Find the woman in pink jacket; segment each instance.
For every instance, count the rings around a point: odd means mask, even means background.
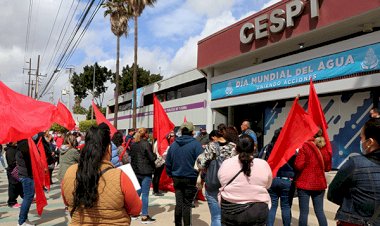
[[[221,198],[221,207],[222,223],[226,226],[245,225],[249,226],[266,224],[268,214],[271,203],[269,194],[267,189],[271,186],[272,180],[272,173],[268,164],[265,160],[254,158],[255,150],[255,145],[253,139],[248,135],[242,135],[239,139],[237,146],[238,155],[224,161],[217,174],[221,184],[220,192]]]

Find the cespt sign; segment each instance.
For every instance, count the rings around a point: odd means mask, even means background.
[[[304,12],[305,4],[302,0],[294,0],[287,3],[285,10],[281,9],[276,9],[272,10],[270,14],[264,14],[254,18],[253,22],[248,22],[243,25],[240,30],[240,39],[241,43],[246,44],[253,42],[254,39],[259,39],[268,37],[270,33],[278,33],[282,32],[285,28],[294,27],[294,19],[299,16]],[[314,18],[319,16],[319,0],[311,0],[307,1],[310,5],[310,17]],[[268,18],[269,20],[270,23],[268,23]]]

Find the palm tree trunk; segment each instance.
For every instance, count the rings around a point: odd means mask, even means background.
[[[136,116],[137,118],[136,111],[136,103],[137,97],[136,99],[137,81],[137,63],[138,37],[138,17],[135,13],[134,18],[134,59],[133,78],[133,128],[136,128]]]
[[[114,118],[114,126],[117,130],[118,115],[119,105],[118,99],[119,93],[119,67],[120,49],[120,38],[121,37],[117,36],[117,50],[116,67],[116,76],[115,80],[116,86],[114,95],[115,101]]]

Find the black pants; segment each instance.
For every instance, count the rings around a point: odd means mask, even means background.
[[[250,203],[248,207],[241,208],[246,205],[242,204],[235,204],[227,201],[222,198],[221,215],[221,221],[222,225],[227,226],[234,226],[238,225],[241,226],[265,226],[266,224],[269,211],[267,204],[262,202]]]
[[[18,196],[22,196],[20,197],[23,198],[23,190],[21,182],[13,183],[15,182],[10,182],[8,178],[8,199],[7,203],[10,207],[16,204],[17,204],[17,200]],[[8,176],[9,178],[9,175]]]
[[[153,191],[154,193],[158,193],[159,191],[159,183],[162,172],[165,166],[165,164],[164,164],[160,167],[156,168],[154,172],[154,176],[152,181],[153,187]]]
[[[196,194],[197,190],[196,185],[196,178],[174,177],[173,178],[174,185],[175,191],[176,202],[175,213],[175,226],[191,226],[192,203]],[[185,224],[182,224],[182,220],[183,222]]]

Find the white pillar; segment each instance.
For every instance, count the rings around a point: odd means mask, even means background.
[[[212,131],[213,129],[213,112],[210,106],[211,106],[211,82],[212,78],[214,75],[214,69],[212,68],[210,73],[208,70],[207,77],[207,86],[206,93],[207,91],[206,109],[206,129],[208,133]]]

